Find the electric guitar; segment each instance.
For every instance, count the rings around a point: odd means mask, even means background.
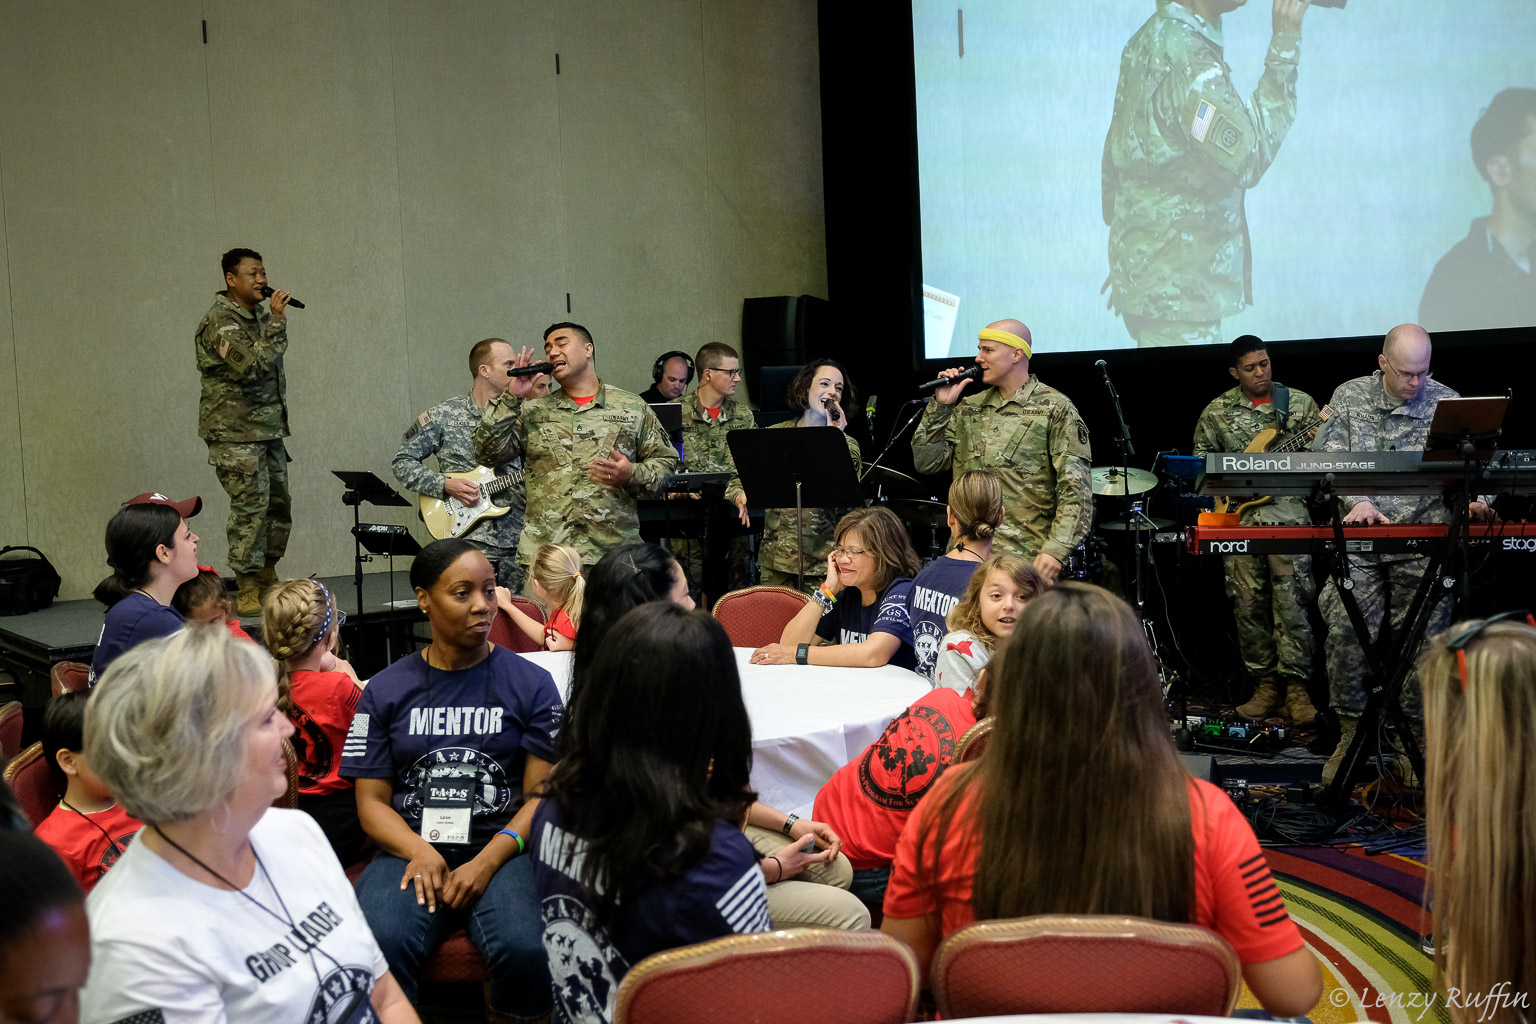
[[[1313,440],[1316,430],[1335,413],[1331,406],[1325,405],[1319,411],[1318,416],[1299,429],[1291,432],[1282,432],[1278,427],[1266,427],[1259,432],[1243,451],[1247,452],[1280,453],[1301,451]],[[1233,508],[1233,499],[1225,497],[1215,499],[1213,514],[1234,516],[1233,526],[1246,510],[1266,505],[1274,500],[1272,496],[1262,496],[1238,504]]]
[[[466,480],[477,485],[479,492],[479,501],[473,506],[466,506],[457,499],[447,495],[441,499],[423,495],[419,497],[420,515],[429,533],[438,540],[461,537],[484,519],[499,517],[509,512],[510,504],[497,504],[494,497],[521,483],[522,473],[514,471],[498,476],[490,468],[478,466],[471,471],[444,474],[449,479]]]

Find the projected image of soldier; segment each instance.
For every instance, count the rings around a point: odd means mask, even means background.
[[[1246,0],[1157,0],[1155,12],[1125,46],[1102,166],[1102,213],[1109,228],[1110,302],[1140,347],[1220,343],[1222,319],[1252,304],[1251,257],[1243,198],[1269,168],[1296,116],[1296,87],[1302,20],[1309,5],[1303,0],[1272,0],[1272,37],[1258,85],[1248,102],[1238,93],[1223,55],[1222,15],[1243,6]]]
[[[1532,258],[1536,253],[1536,137],[1536,88],[1509,88],[1497,94],[1476,122],[1471,133],[1472,161],[1492,192],[1491,214],[1473,220],[1468,234],[1438,261],[1425,288],[1420,305],[1420,322],[1431,331],[1472,329],[1536,325],[1536,278],[1532,272]]]

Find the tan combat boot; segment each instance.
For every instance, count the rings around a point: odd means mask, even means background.
[[[235,573],[238,589],[236,604],[236,615],[242,618],[257,616],[261,613],[260,587],[258,574],[238,572]]]
[[[1341,736],[1335,750],[1322,768],[1321,783],[1326,786],[1332,783],[1353,740],[1359,723],[1359,716],[1341,714],[1338,716]]]
[[[1304,726],[1312,723],[1317,718],[1317,710],[1312,704],[1304,684],[1298,681],[1291,680],[1287,682],[1284,703],[1287,714],[1293,726]]]
[[[258,588],[259,598],[264,599],[268,591],[279,582],[275,569],[275,563],[268,563],[254,575]]]
[[[1245,719],[1258,720],[1265,718],[1270,711],[1281,704],[1282,695],[1279,687],[1273,677],[1266,677],[1260,681],[1248,702],[1236,708],[1237,714]]]

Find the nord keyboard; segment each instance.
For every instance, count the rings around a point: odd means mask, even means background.
[[[1382,494],[1436,495],[1461,486],[1463,470],[1460,461],[1424,461],[1424,453],[1416,451],[1387,451],[1383,452],[1214,453],[1209,454],[1198,484],[1200,493],[1210,495],[1310,496],[1330,473],[1336,495]],[[1473,473],[1474,491],[1485,494],[1536,494],[1536,451],[1496,451],[1492,459]]]
[[[1185,530],[1186,549],[1193,554],[1320,554],[1336,550],[1336,540],[1332,526],[1281,526],[1217,527],[1196,525]],[[1343,527],[1345,553],[1366,554],[1429,554],[1443,546],[1449,528],[1447,524],[1394,524]],[[1531,553],[1536,553],[1536,522],[1506,523],[1495,524],[1471,524],[1470,543],[1480,548]]]

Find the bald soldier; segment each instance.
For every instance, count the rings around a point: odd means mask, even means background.
[[[1247,0],[1157,0],[1156,11],[1127,43],[1122,56],[1113,114],[1102,157],[1102,216],[1108,229],[1110,303],[1141,348],[1220,342],[1220,321],[1252,304],[1251,255],[1243,198],[1270,167],[1296,115],[1296,80],[1305,0],[1273,0],[1271,37],[1263,73],[1249,102],[1239,94],[1225,59],[1222,15],[1244,5]]]
[[[1457,392],[1431,378],[1431,337],[1418,325],[1402,324],[1387,333],[1375,373],[1345,382],[1336,389],[1329,403],[1334,412],[1315,437],[1314,451],[1334,452],[1423,451],[1438,401],[1459,396]],[[1363,683],[1368,669],[1364,653],[1334,583],[1331,579],[1320,593],[1319,608],[1328,627],[1325,649],[1331,702],[1340,720],[1342,736],[1338,747],[1323,769],[1323,783],[1331,782],[1350,744],[1367,700]],[[1388,611],[1393,632],[1401,631],[1428,561],[1420,555],[1349,555],[1351,590],[1374,640]],[[1406,495],[1346,495],[1338,497],[1344,524],[1404,524],[1449,522],[1450,510],[1440,496]],[[1433,611],[1425,638],[1447,628],[1452,610],[1450,600],[1440,600]],[[1418,708],[1416,676],[1410,676],[1400,693],[1401,702],[1411,710]],[[1484,502],[1471,503],[1467,513],[1476,521],[1487,521],[1493,514]],[[1449,596],[1436,587],[1430,599]]]
[[[982,368],[981,382],[992,389],[961,398],[970,380],[939,388],[927,406],[911,445],[916,470],[933,474],[950,467],[955,477],[971,469],[992,471],[1002,485],[1005,508],[1004,519],[994,539],[994,549],[1029,559],[1048,581],[1055,581],[1067,557],[1087,536],[1093,513],[1088,429],[1071,401],[1029,373],[1032,341],[1028,327],[1018,320],[1005,318],[980,331],[976,364]],[[940,374],[952,378],[962,371],[951,367]]]

